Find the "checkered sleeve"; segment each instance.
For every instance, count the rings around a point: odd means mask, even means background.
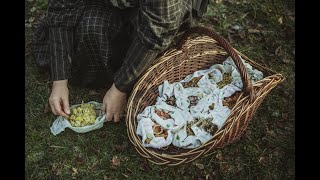
[[[115,75],[114,81],[116,88],[123,92],[130,92],[134,84],[142,73],[148,68],[159,53],[168,48],[183,21],[184,16],[191,8],[190,1],[180,0],[168,0],[164,1],[146,0],[140,0],[140,6],[137,18],[135,18],[134,23],[136,27],[136,34],[133,42],[125,58],[122,66]]]
[[[136,35],[131,46],[121,67],[116,73],[114,77],[114,83],[117,89],[123,92],[129,93],[131,90],[134,84],[143,71],[145,71],[151,64],[156,57],[158,53],[158,52],[149,49],[142,44],[140,40]]]
[[[68,79],[70,76],[71,60],[74,34],[74,28],[79,21],[83,8],[83,4],[82,0],[71,0],[67,1],[63,0],[49,0],[48,4],[48,8],[46,18],[46,22],[49,29],[49,56],[51,64],[51,77],[53,81],[60,80]]]

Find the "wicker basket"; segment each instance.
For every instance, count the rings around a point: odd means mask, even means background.
[[[174,166],[191,162],[202,156],[226,145],[238,139],[246,129],[255,112],[266,96],[275,86],[284,80],[283,76],[251,60],[230,46],[230,44],[222,37],[209,29],[201,27],[193,27],[184,34],[179,47],[168,51],[155,62],[140,78],[134,87],[131,95],[128,100],[126,121],[128,136],[138,153],[149,161],[159,165]],[[194,149],[185,149],[172,147],[161,149],[147,148],[142,146],[141,139],[136,133],[137,123],[137,114],[141,113],[145,107],[154,104],[158,95],[158,87],[165,79],[171,83],[183,80],[189,74],[201,69],[206,69],[214,64],[223,62],[230,54],[237,67],[241,76],[243,83],[243,89],[235,105],[232,109],[228,118],[222,128],[214,134],[211,140],[199,147]],[[247,72],[243,64],[238,55],[239,55],[248,63],[265,74],[263,79],[253,84],[249,80]],[[201,35],[194,38],[189,38],[192,33],[197,33]]]

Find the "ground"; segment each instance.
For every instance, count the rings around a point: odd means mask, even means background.
[[[246,132],[240,140],[201,158],[191,164],[180,166],[175,168],[152,165],[148,166],[134,149],[128,138],[124,119],[118,124],[108,123],[101,129],[85,134],[77,134],[69,129],[56,136],[52,135],[49,128],[56,117],[48,112],[47,104],[50,93],[50,82],[48,74],[37,71],[31,52],[31,41],[33,25],[45,12],[47,4],[46,0],[26,0],[25,17],[26,52],[25,56],[26,70],[25,84],[26,88],[25,97],[26,101],[25,108],[25,173],[26,179],[124,179],[239,179],[295,179],[295,41],[295,20],[294,1],[286,0],[275,1],[271,0],[219,0],[213,1],[203,19],[201,24],[212,29],[227,38],[235,48],[253,60],[270,68],[284,75],[286,80],[270,92],[255,114]],[[90,89],[81,89],[70,87],[70,104],[76,104],[92,100],[101,102],[105,92],[104,90],[94,91]]]

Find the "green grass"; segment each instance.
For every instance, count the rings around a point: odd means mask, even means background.
[[[102,129],[84,134],[77,134],[68,129],[56,136],[52,135],[49,129],[56,116],[44,112],[50,93],[50,82],[47,74],[40,73],[36,68],[34,60],[30,54],[31,28],[26,28],[26,74],[25,83],[26,89],[25,120],[25,179],[103,179],[107,177],[111,179],[295,179],[295,63],[294,50],[295,46],[294,11],[286,6],[290,1],[254,0],[238,1],[224,1],[211,4],[206,15],[200,24],[213,29],[231,41],[232,45],[250,58],[284,75],[287,79],[269,94],[259,108],[244,134],[239,141],[213,152],[190,164],[172,168],[153,165],[147,166],[128,140],[124,118],[120,123],[106,123]],[[105,91],[99,89],[97,95],[89,95],[90,89],[80,89],[70,86],[70,104],[76,104],[82,101],[102,101]],[[26,2],[26,20],[34,16],[38,20],[43,15],[46,7],[46,1]],[[120,165],[112,168],[111,161],[115,155],[120,159]],[[240,32],[232,32],[229,28],[235,25],[241,26]],[[263,33],[248,33],[249,29],[259,29]],[[203,164],[204,168],[196,167],[196,163]],[[31,7],[37,7],[36,11],[30,12]]]

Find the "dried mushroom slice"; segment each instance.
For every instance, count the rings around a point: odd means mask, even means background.
[[[166,130],[163,129],[160,125],[155,123],[152,127],[152,128],[154,132],[155,137],[162,137],[167,138],[168,134]]]
[[[218,83],[217,84],[218,88],[220,89],[224,87],[226,85],[230,84],[232,82],[232,78],[231,74],[227,73],[224,73],[223,76],[223,80]]]
[[[176,98],[173,96],[172,96],[168,98],[165,102],[169,105],[176,107]]]
[[[189,81],[187,82],[182,83],[184,88],[193,87],[200,87],[197,85],[198,81],[204,76],[198,76],[200,77],[195,77]]]
[[[155,108],[155,113],[164,120],[165,120],[170,118],[170,115],[166,112],[162,110],[156,109]]]
[[[214,104],[215,106],[214,101],[209,107],[210,110],[213,110],[214,108]]]
[[[189,108],[198,104],[199,100],[199,97],[195,96],[189,96],[188,98],[190,102],[189,107]]]

